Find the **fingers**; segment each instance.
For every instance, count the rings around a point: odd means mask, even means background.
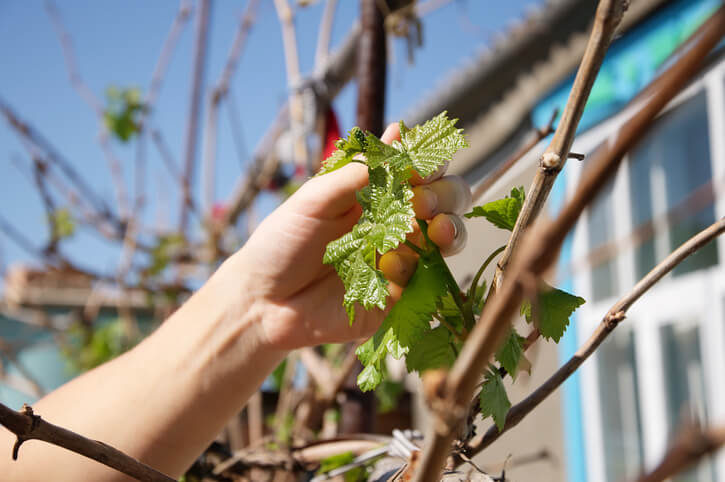
[[[387,127],[382,135],[380,139],[387,144],[391,144],[393,140],[400,140],[400,131],[398,123],[390,123]]]
[[[459,253],[465,246],[467,239],[467,230],[460,216],[448,214],[437,214],[428,224],[428,236],[439,248],[444,257]]]
[[[341,168],[322,176],[313,178],[306,182],[285,204],[295,205],[296,210],[308,216],[325,219],[333,219],[345,214],[357,205],[356,191],[363,188],[368,182],[368,174],[367,167],[359,163],[351,163]]]
[[[450,161],[446,161],[441,167],[432,174],[424,178],[423,178],[414,170],[412,175],[410,179],[411,184],[415,186],[425,184],[429,184],[436,180],[440,179],[444,175],[448,168]]]
[[[394,283],[399,286],[406,286],[410,278],[413,274],[416,268],[417,262],[417,256],[411,252],[401,249],[386,252],[378,261],[378,267],[384,274],[386,279]]]
[[[368,176],[367,167],[359,163],[350,163],[342,168],[322,176],[313,178],[304,184],[292,197],[297,201],[296,205],[307,215],[327,219],[332,219],[348,213],[356,204],[356,192],[368,183]],[[386,129],[381,138],[382,142],[389,143],[400,138],[399,124],[393,122]]]
[[[441,213],[446,213],[461,214],[470,207],[472,200],[470,189],[465,181],[460,176],[447,176],[429,184],[418,186],[413,189],[414,196],[412,200],[416,217],[423,219],[430,219]]]

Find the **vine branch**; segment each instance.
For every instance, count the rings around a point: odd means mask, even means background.
[[[636,482],[657,482],[665,480],[693,465],[702,458],[715,452],[725,444],[725,425],[705,430],[694,424],[690,424],[678,433],[672,445],[664,455],[659,465],[650,472],[639,477]]]
[[[503,274],[521,240],[522,233],[533,223],[547,199],[555,180],[562,169],[569,154],[585,105],[610,43],[628,5],[628,0],[601,0],[598,6],[594,23],[584,54],[561,119],[557,127],[551,142],[543,154],[534,179],[527,193],[525,201],[511,235],[506,249],[499,262],[491,284],[491,294],[495,294],[500,287]]]
[[[35,415],[31,407],[24,405],[21,411],[17,412],[0,403],[0,423],[17,436],[12,453],[13,460],[17,460],[19,449],[26,440],[38,440],[58,446],[79,454],[96,461],[141,481],[156,482],[174,482],[174,479],[102,442],[90,439],[69,430],[52,424]]]
[[[707,244],[725,231],[725,218],[722,218],[704,230],[689,239],[658,264],[627,293],[614,304],[603,318],[600,324],[594,332],[572,357],[548,379],[525,399],[509,410],[503,429],[499,431],[496,426],[492,426],[483,434],[474,438],[465,450],[470,456],[481,451],[492,444],[503,434],[515,426],[553,392],[571,375],[578,369],[581,365],[600,345],[625,317],[627,311],[638,299],[667,274],[688,257]]]

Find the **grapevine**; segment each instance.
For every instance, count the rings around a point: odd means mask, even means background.
[[[364,367],[358,378],[358,384],[363,391],[373,390],[384,380],[386,356],[405,360],[409,373],[451,367],[485,304],[486,280],[481,278],[485,269],[502,250],[497,250],[485,259],[466,292],[462,291],[436,245],[428,238],[426,221],[414,217],[410,179],[414,171],[422,178],[434,173],[460,149],[468,146],[461,129],[443,112],[422,125],[409,128],[400,121],[400,140],[387,145],[373,134],[354,127],[346,138],[336,141],[337,148],[323,164],[318,175],[324,175],[353,162],[366,164],[370,183],[356,194],[363,213],[350,232],[328,244],[322,262],[334,266],[346,289],[343,301],[350,323],[354,323],[356,305],[368,310],[375,308],[385,309],[388,296],[387,280],[376,264],[380,256],[404,243],[419,255],[417,268],[397,303],[392,307],[377,332],[357,349],[357,355]],[[530,365],[524,354],[524,337],[513,328],[486,372],[480,391],[480,414],[491,418],[501,428],[511,405],[502,380],[507,374],[515,378],[521,367]],[[523,302],[520,312],[529,323],[534,323],[543,337],[558,342],[569,324],[569,317],[585,300],[542,283],[536,302]],[[482,217],[498,228],[512,231],[526,197],[523,188],[513,188],[509,196],[474,208],[464,215],[468,218]],[[414,222],[420,226],[424,241],[420,247],[405,239],[414,228]]]

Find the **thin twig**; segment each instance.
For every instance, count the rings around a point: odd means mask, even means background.
[[[693,465],[704,457],[712,454],[725,445],[725,425],[704,430],[697,426],[691,424],[680,431],[675,437],[674,442],[663,457],[659,465],[650,472],[638,477],[636,482],[658,482],[666,480]]]
[[[289,94],[290,118],[290,125],[293,142],[295,161],[297,165],[308,167],[308,155],[304,129],[304,103],[301,88],[302,80],[300,71],[293,11],[286,0],[274,0],[275,6],[281,27],[283,42]]]
[[[725,33],[725,7],[722,7],[693,34],[693,46],[658,80],[659,88],[622,127],[607,149],[593,156],[575,193],[554,221],[541,223],[538,229],[526,235],[519,253],[510,267],[510,272],[502,284],[500,292],[487,303],[480,319],[447,377],[439,384],[438,399],[430,400],[435,412],[436,422],[431,424],[424,452],[414,479],[430,481],[436,480],[447,457],[459,426],[467,413],[466,409],[475,389],[481,370],[485,368],[509,329],[511,318],[518,308],[523,297],[523,279],[543,273],[555,261],[552,253],[557,251],[585,208],[589,205],[615,171],[627,151],[647,132],[656,116],[699,70],[703,59]]]
[[[185,143],[183,169],[183,193],[190,192],[194,175],[199,126],[199,119],[202,101],[204,74],[206,63],[211,2],[210,0],[200,0],[200,6],[197,13],[192,70],[192,78],[190,94],[189,109],[185,133]],[[182,197],[179,233],[185,233],[188,220],[188,201]]]
[[[210,216],[215,197],[215,180],[217,136],[218,131],[217,127],[219,115],[219,107],[222,100],[228,93],[230,83],[234,74],[247,39],[255,20],[260,0],[250,0],[242,17],[231,47],[224,69],[216,86],[210,93],[208,98],[207,117],[204,128],[203,143],[202,171],[203,181],[203,209],[206,216]]]
[[[162,83],[172,56],[184,27],[191,13],[191,5],[189,0],[181,0],[177,13],[165,40],[158,58],[153,72],[149,89],[145,102],[146,109],[144,115],[150,115],[161,88]]]
[[[325,65],[328,57],[331,36],[332,28],[334,22],[337,0],[327,0],[324,9],[320,22],[318,37],[315,55],[315,72],[321,72]]]
[[[35,415],[30,407],[25,404],[21,412],[17,412],[0,403],[0,423],[17,436],[17,440],[13,448],[13,460],[17,459],[20,446],[27,440],[40,440],[61,447],[89,458],[139,480],[153,482],[174,482],[174,479],[102,442],[89,439],[69,430],[52,424]]]
[[[35,148],[44,153],[47,160],[57,166],[72,184],[76,186],[77,190],[94,209],[99,215],[107,219],[118,228],[122,224],[112,213],[102,198],[97,195],[71,163],[62,156],[59,151],[54,148],[51,143],[29,124],[18,116],[2,98],[0,98],[0,110],[19,137]]]
[[[525,399],[509,410],[504,427],[500,432],[497,427],[493,426],[484,433],[471,441],[467,450],[470,455],[477,453],[489,446],[504,433],[515,426],[555,390],[572,374],[577,370],[586,359],[590,356],[625,317],[627,311],[631,306],[636,301],[663,277],[688,257],[725,231],[725,217],[689,239],[658,264],[627,293],[612,306],[594,332],[572,357],[548,379]]]
[[[522,233],[533,223],[547,199],[554,182],[565,163],[587,100],[593,84],[605,55],[628,4],[628,0],[600,0],[593,28],[570,94],[560,121],[551,142],[542,156],[539,168],[527,193],[526,199],[509,240],[507,247],[499,262],[491,284],[491,295],[499,289],[503,274],[521,239]]]
[[[151,137],[158,150],[162,160],[173,178],[178,181],[182,191],[182,196],[190,211],[200,218],[199,210],[190,191],[190,186],[184,182],[183,176],[178,165],[170,151],[160,131],[156,129],[151,131]]]
[[[544,128],[537,128],[523,145],[503,163],[497,168],[479,184],[473,189],[472,197],[475,203],[507,172],[521,159],[542,140],[554,132],[553,125],[558,115],[558,108],[553,111],[549,121]]]
[[[81,76],[71,38],[64,26],[59,12],[52,1],[46,0],[46,9],[58,36],[71,84],[81,97],[93,110],[100,124],[104,126],[104,108],[101,102],[83,80]],[[127,219],[130,214],[126,196],[123,171],[121,163],[110,146],[108,133],[105,128],[99,135],[99,143],[107,161],[115,191],[121,219]]]
[[[58,10],[53,1],[47,0],[45,3],[46,10],[49,16],[58,36],[71,84],[81,97],[94,111],[99,118],[103,116],[103,108],[101,103],[90,88],[83,81],[80,72],[70,36],[64,27]]]
[[[228,200],[224,226],[235,224],[240,215],[252,205],[256,197],[278,166],[279,159],[273,153],[277,138],[284,132],[289,121],[289,105],[285,102],[253,152],[251,165],[246,172],[241,176]],[[341,42],[341,46],[329,55],[322,71],[316,73],[314,85],[317,94],[325,101],[330,102],[336,97],[353,77],[357,61],[359,39],[361,32],[360,24],[356,22],[350,29],[346,38]],[[422,17],[450,3],[452,0],[430,0],[416,5],[417,16]]]

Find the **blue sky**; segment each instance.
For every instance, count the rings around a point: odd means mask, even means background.
[[[52,142],[79,169],[96,190],[113,205],[114,199],[108,167],[97,141],[100,127],[96,116],[71,87],[58,39],[41,0],[3,0],[0,5],[0,97]],[[58,0],[57,7],[73,41],[83,79],[101,100],[108,85],[135,86],[147,91],[153,69],[179,3],[171,0],[141,1]],[[423,19],[424,47],[416,52],[414,66],[407,63],[404,43],[395,40],[395,52],[389,68],[386,119],[397,120],[441,85],[452,71],[459,68],[540,0],[455,0]],[[280,28],[271,0],[264,0],[231,85],[241,116],[243,136],[248,151],[252,151],[287,96],[286,78]],[[27,154],[3,118],[0,122],[0,214],[40,246],[45,239],[46,228],[42,204],[31,183],[12,164],[11,159],[27,159]],[[170,65],[152,119],[152,126],[161,130],[178,163],[182,157],[192,57],[193,21],[187,23]],[[247,1],[215,0],[212,10],[210,45],[205,85],[216,84]],[[175,223],[178,195],[154,148],[149,147],[148,195],[153,198],[146,221],[162,226],[165,220]],[[244,168],[245,160],[236,156],[225,112],[221,111],[218,150],[217,196],[226,199]],[[80,230],[64,251],[99,270],[112,269],[118,261],[118,252],[85,230]],[[296,26],[302,73],[311,72],[323,1],[308,8],[296,8]],[[358,0],[339,0],[332,38],[333,48],[344,38],[358,13]],[[356,87],[351,83],[333,103],[344,130],[354,124]],[[0,233],[0,251],[5,264],[30,260],[29,256]],[[113,148],[122,163],[127,179],[131,181],[134,146],[114,143]]]

